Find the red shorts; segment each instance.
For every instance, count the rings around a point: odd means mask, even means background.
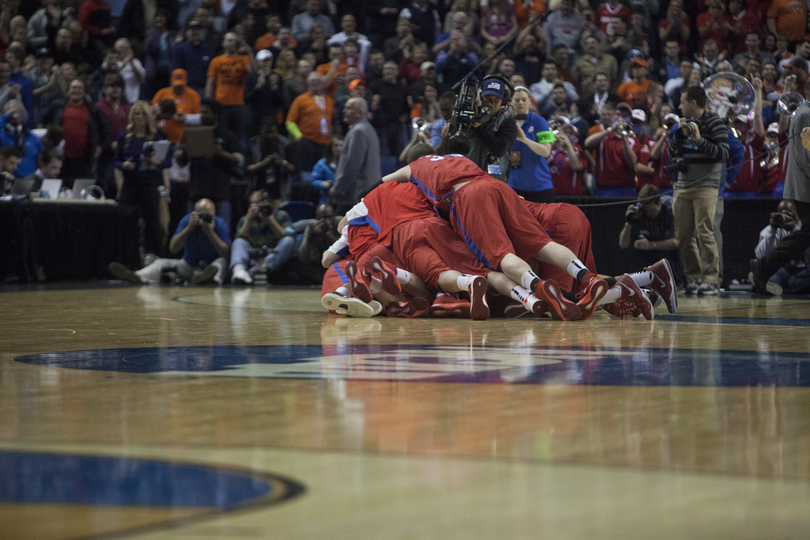
[[[443,220],[437,216],[407,222],[397,225],[392,232],[394,252],[404,265],[405,269],[421,278],[429,287],[438,288],[438,278],[441,273],[452,270],[467,274],[487,276],[490,271],[472,255],[466,244],[460,240],[451,227]]]
[[[359,260],[364,253],[378,244],[378,234],[371,226],[365,225],[350,225],[348,232],[349,250],[354,260]]]
[[[451,222],[458,235],[462,239],[477,258],[487,267],[497,269],[504,256],[513,254],[527,261],[531,260],[551,239],[525,206],[522,199],[506,183],[495,180],[477,180],[464,185],[455,193],[453,205],[451,209]]]
[[[537,204],[526,201],[525,205],[547,232],[553,241],[570,249],[585,266],[592,272],[597,273],[591,245],[591,224],[582,211],[574,205],[564,203],[546,204]],[[579,290],[579,283],[565,271],[549,264],[536,261],[531,264],[542,279],[555,279],[564,290],[576,292]]]
[[[321,292],[321,298],[326,294],[334,291],[349,281],[347,276],[345,274],[345,266],[349,260],[343,259],[327,268],[323,281]]]

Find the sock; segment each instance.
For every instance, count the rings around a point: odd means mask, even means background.
[[[439,298],[441,296],[450,295],[447,293],[442,291],[438,291],[436,295],[436,298]]]
[[[470,284],[475,276],[463,274],[457,278],[457,283],[458,287],[462,290],[467,290]]]
[[[603,278],[604,280],[607,284],[609,288],[615,286],[617,282],[616,278],[614,277],[609,277],[611,276]]]
[[[576,278],[579,283],[582,279],[588,271],[586,267],[582,264],[580,260],[576,259],[568,264],[567,270],[568,274]]]
[[[516,286],[512,289],[510,294],[512,298],[525,304],[528,298],[532,296],[529,290],[520,286]]]
[[[646,287],[650,285],[653,280],[651,271],[646,270],[641,272],[630,274],[631,279],[633,279],[639,287]]]
[[[371,278],[371,282],[369,285],[370,293],[375,294],[381,291],[382,289],[382,284],[381,280],[373,276]]]
[[[348,288],[344,286],[342,286],[335,290],[335,293],[347,298],[352,296]]]
[[[577,303],[578,299],[575,293],[567,291],[561,291],[562,296],[573,303]]]
[[[405,284],[409,282],[411,277],[411,273],[405,270],[398,268],[396,270],[396,274],[398,279],[400,283]]]
[[[599,301],[597,305],[601,305],[615,302],[619,300],[621,296],[621,289],[618,287],[611,287],[607,292]]]
[[[521,281],[520,285],[525,289],[531,290],[534,286],[540,279],[534,272],[530,270],[525,272],[521,277]]]

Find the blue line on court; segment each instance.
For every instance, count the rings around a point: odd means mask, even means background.
[[[751,325],[772,326],[783,326],[806,327],[810,326],[810,319],[769,318],[724,317],[720,317],[668,315],[655,318],[664,321],[687,322],[709,324]]]

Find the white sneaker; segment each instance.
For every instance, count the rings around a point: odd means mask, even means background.
[[[238,285],[249,285],[253,283],[253,280],[247,270],[241,265],[237,265],[232,272],[231,280],[233,284]]]
[[[340,295],[334,292],[331,292],[324,295],[321,299],[322,306],[328,310],[336,311],[339,314],[345,314],[351,317],[362,318],[369,318],[379,313],[382,307],[379,302],[373,301],[369,304],[362,301],[356,298],[346,297]]]
[[[697,289],[697,295],[704,296],[715,296],[719,294],[719,290],[716,284],[712,283],[704,282],[699,285]]]

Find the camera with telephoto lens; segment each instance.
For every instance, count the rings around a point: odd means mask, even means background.
[[[451,143],[458,141],[466,143],[470,135],[470,131],[473,123],[485,123],[499,111],[492,111],[488,105],[480,105],[476,113],[476,105],[481,87],[486,85],[487,81],[496,79],[502,83],[506,92],[502,101],[502,105],[507,105],[513,92],[513,87],[506,79],[499,75],[489,75],[480,81],[469,78],[462,80],[460,89],[456,99],[451,119],[448,137]]]
[[[265,201],[259,203],[258,208],[259,213],[262,217],[266,218],[273,214],[274,211],[272,205]]]
[[[328,219],[324,218],[319,218],[314,224],[315,228],[319,233],[324,234],[328,233],[332,228],[332,223]]]
[[[213,216],[206,210],[202,210],[198,212],[197,211],[198,217],[202,222],[207,223],[212,223],[213,221]]]
[[[637,224],[640,220],[640,212],[642,207],[642,203],[637,203],[633,205],[632,210],[628,215],[627,213],[626,219],[627,223],[632,225]]]
[[[663,166],[662,170],[665,174],[670,175],[674,173],[685,173],[688,169],[688,164],[684,158],[681,157],[671,158],[671,164]]]

